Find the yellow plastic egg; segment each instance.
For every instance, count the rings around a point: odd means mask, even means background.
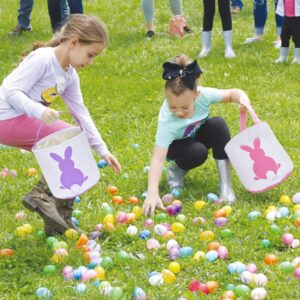
[[[176,233],[180,233],[184,231],[185,229],[185,227],[182,223],[176,222],[174,223],[173,223],[171,227],[172,231]]]
[[[142,216],[142,208],[139,206],[135,206],[134,208],[133,206],[132,213],[134,213],[137,220],[139,218]]]
[[[168,267],[170,271],[171,271],[176,274],[179,273],[179,272],[181,268],[179,264],[180,263],[173,261],[175,262],[171,262]]]
[[[200,240],[205,241],[212,241],[214,239],[215,235],[212,231],[203,231],[205,232],[201,232],[200,235]]]
[[[205,257],[205,253],[202,251],[197,251],[194,255],[194,257],[193,258],[198,261],[201,260],[203,260]]]
[[[206,204],[206,202],[201,200],[197,201],[194,203],[195,210],[196,209],[198,211],[202,209]]]
[[[100,266],[97,266],[93,269],[95,270],[97,274],[96,278],[100,279],[101,280],[105,279],[105,270],[104,268]]]
[[[224,206],[223,208],[226,212],[228,217],[232,212],[232,207],[227,205],[228,206]]]
[[[22,227],[25,233],[28,234],[32,232],[32,226],[29,224],[24,224]]]
[[[65,231],[65,235],[68,239],[77,240],[79,235],[77,231],[74,229],[70,228]]]
[[[293,211],[299,211],[300,209],[300,204],[295,204],[293,207]]]
[[[15,233],[16,235],[20,237],[24,237],[26,234],[26,233],[23,228],[24,227],[20,226],[16,228]]]
[[[104,217],[103,222],[105,224],[110,223],[114,223],[114,218],[112,214],[108,214]]]
[[[163,269],[161,273],[164,280],[164,282],[168,283],[169,284],[175,283],[173,282],[176,280],[176,276],[173,272],[168,269]]]
[[[288,206],[292,204],[292,202],[289,196],[285,195],[282,195],[279,200],[279,203],[284,205]]]

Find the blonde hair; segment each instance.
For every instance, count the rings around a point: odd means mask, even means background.
[[[182,94],[187,90],[190,90],[183,82],[180,77],[178,77],[176,78],[171,80],[167,80],[165,84],[165,90],[169,89],[171,92],[177,96],[178,96]],[[192,63],[192,61],[188,56],[184,54],[181,54],[169,61],[177,64],[183,68],[184,68],[191,63]],[[193,89],[196,93],[197,89],[197,85],[196,83]],[[197,78],[198,78],[201,76],[199,75]]]
[[[80,14],[72,14],[60,31],[56,33],[52,39],[46,43],[35,43],[33,46],[33,50],[42,47],[55,47],[67,40],[71,38],[78,38],[79,42],[85,44],[90,44],[95,42],[100,43],[107,47],[109,42],[108,37],[108,33],[106,25],[97,17],[88,15]]]

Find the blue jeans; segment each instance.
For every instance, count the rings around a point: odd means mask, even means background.
[[[267,4],[267,0],[254,0],[253,5],[254,22],[255,26],[255,33],[260,35],[264,33],[264,29],[266,22],[268,13]],[[283,21],[283,17],[279,16],[280,15],[275,14],[276,28],[276,32],[279,36],[281,32],[281,29],[282,23]],[[274,0],[275,7],[275,11],[277,6],[278,0]]]
[[[83,7],[82,0],[68,0],[68,4],[70,8],[70,13],[73,14],[79,14],[77,13],[82,14],[83,12]]]
[[[243,1],[241,0],[231,0],[231,7],[239,7],[242,11],[243,5]]]
[[[18,10],[18,25],[23,28],[29,28],[30,26],[30,21],[31,13],[33,8],[34,0],[20,0],[20,6]]]

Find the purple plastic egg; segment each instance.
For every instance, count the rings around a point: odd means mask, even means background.
[[[220,218],[216,218],[214,221],[214,224],[219,227],[223,227],[224,226],[228,223],[228,219],[224,217],[218,217]]]
[[[174,205],[170,205],[166,207],[166,210],[169,215],[173,216],[177,214],[177,211],[175,206]]]
[[[166,203],[167,204],[173,203],[172,202],[174,198],[172,194],[167,194],[162,197],[162,201]]]
[[[169,250],[169,258],[172,260],[176,260],[179,256],[179,247],[175,246],[173,247]]]
[[[192,222],[195,224],[201,224],[206,222],[206,220],[202,217],[197,217],[193,218]]]
[[[160,248],[160,246],[159,242],[155,239],[151,238],[153,239],[149,239],[146,244],[147,248],[150,249],[156,249]]]
[[[174,208],[175,206],[176,213],[178,213],[182,211],[182,205],[178,203],[173,204]]]
[[[92,232],[91,232],[89,236],[91,238],[89,239],[95,240],[101,237],[101,233],[98,231],[94,231]]]
[[[118,224],[125,224],[128,218],[126,213],[124,212],[119,212],[117,215],[116,220]]]
[[[229,254],[228,249],[224,246],[219,246],[219,248],[217,250],[218,254],[218,258],[222,260],[223,260],[227,259]]]

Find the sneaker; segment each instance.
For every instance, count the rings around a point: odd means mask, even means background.
[[[276,49],[280,49],[281,45],[281,40],[277,40],[273,42],[275,50]]]
[[[300,59],[296,57],[295,56],[292,62],[292,64],[300,64]]]
[[[147,30],[146,36],[147,38],[151,38],[155,35],[154,31],[150,30],[148,32]]]
[[[283,63],[288,61],[288,58],[286,58],[281,56],[273,62],[278,63]]]
[[[191,34],[194,32],[191,30],[192,29],[187,26],[184,26],[183,28],[184,32]]]
[[[241,8],[237,6],[233,6],[232,8],[231,6],[231,14],[236,15],[240,13],[241,12]]]
[[[255,35],[254,37],[246,38],[246,41],[245,39],[244,44],[251,44],[256,42],[260,42],[263,40],[259,38],[258,39]]]
[[[9,35],[15,36],[20,35],[24,32],[31,32],[32,30],[32,28],[30,24],[29,27],[25,28],[26,27],[22,27],[18,25],[10,32],[9,31]]]

